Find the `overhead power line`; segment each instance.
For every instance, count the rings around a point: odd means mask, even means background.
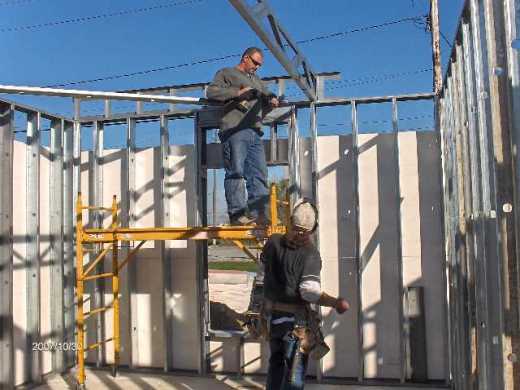
[[[88,22],[90,21],[104,19],[119,16],[124,16],[153,11],[156,10],[203,2],[205,0],[186,0],[184,1],[180,1],[148,7],[124,10],[115,12],[96,15],[67,19],[31,25],[8,27],[0,28],[0,32],[4,33],[8,32],[29,31],[50,27],[62,25]]]
[[[217,57],[198,60],[193,60],[182,64],[170,65],[131,72],[99,77],[95,78],[75,81],[71,81],[57,84],[48,85],[44,87],[55,88],[106,81],[143,75],[153,73],[198,65],[207,63],[211,63],[233,58],[239,58],[242,53],[235,53]],[[409,17],[374,25],[367,26],[349,30],[321,35],[302,40],[297,41],[298,44],[305,44],[317,41],[340,37],[344,37],[350,34],[378,29],[406,22],[412,22],[425,17],[426,16],[417,16],[415,17]]]
[[[317,36],[309,39],[296,41],[297,44],[304,44],[312,42],[321,40],[328,39],[345,36],[349,34],[369,31],[372,30],[395,25],[407,22],[416,22],[424,20],[426,17],[426,15],[419,15],[421,16],[408,17],[375,25],[371,25],[345,31],[338,32]]]
[[[14,0],[10,1],[6,1],[0,2],[0,6],[5,6],[18,5],[32,2],[34,0]]]
[[[398,118],[398,121],[414,121],[427,118],[433,118],[433,114],[421,114],[423,115],[419,115],[403,117]],[[381,119],[383,120],[364,120],[357,122],[360,124],[373,124],[386,123],[390,123],[393,121],[391,120]],[[339,123],[333,124],[322,123],[318,124],[319,127],[342,126],[348,126],[352,124],[348,123]]]
[[[219,57],[209,58],[180,64],[149,69],[127,73],[108,76],[99,77],[99,78],[68,82],[59,84],[44,86],[48,88],[53,88],[84,84],[96,82],[113,80],[158,72],[163,71],[170,70],[202,64],[207,63],[215,62],[236,57],[240,57],[242,54],[232,54]]]
[[[451,49],[452,45],[450,42],[442,32],[443,31],[439,31],[441,36],[447,45],[448,45]]]
[[[385,81],[392,80],[405,77],[423,73],[431,72],[434,69],[430,67],[413,71],[401,72],[397,73],[385,74],[378,74],[369,76],[365,76],[360,78],[355,79],[339,80],[331,80],[327,83],[336,83],[333,85],[326,85],[325,88],[327,91],[331,90],[363,85],[380,83]],[[301,95],[303,93],[301,91],[297,91],[297,92],[284,95],[287,97],[292,97]]]
[[[412,71],[402,72],[387,74],[371,76],[357,79],[345,80],[336,82],[341,85],[335,85],[328,88],[329,89],[335,89],[347,87],[352,86],[356,86],[374,83],[400,78],[417,74],[430,72],[434,69],[430,67]]]

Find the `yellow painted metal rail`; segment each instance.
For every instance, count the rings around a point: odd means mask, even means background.
[[[276,187],[273,183],[271,187],[270,205],[271,215],[271,224],[266,226],[217,226],[195,227],[127,228],[120,227],[117,218],[118,212],[116,196],[113,197],[112,207],[108,208],[102,207],[82,206],[81,194],[78,194],[76,209],[76,257],[77,335],[77,362],[78,366],[77,377],[78,385],[84,388],[85,380],[85,353],[109,342],[114,342],[114,355],[113,374],[116,375],[120,360],[120,321],[119,272],[131,260],[146,241],[181,240],[197,240],[220,239],[229,240],[239,247],[253,260],[257,260],[244,241],[254,242],[257,248],[262,246],[263,240],[275,233],[283,233],[287,230],[285,224],[278,224],[278,216],[277,207],[278,203],[288,207],[288,201],[278,202]],[[84,312],[84,302],[85,282],[101,278],[111,278],[113,298],[112,304],[104,307],[90,309],[88,312]],[[113,336],[90,345],[85,344],[85,320],[97,314],[101,315],[109,309],[113,309]],[[107,229],[84,229],[83,210],[92,210],[110,212],[112,217],[111,227]],[[127,255],[123,261],[119,262],[118,255],[119,242],[141,241]],[[102,262],[106,255],[112,252],[112,271],[93,275],[96,266]],[[83,247],[87,245],[97,244],[101,249],[95,259],[86,265],[84,263],[84,253],[92,251]]]

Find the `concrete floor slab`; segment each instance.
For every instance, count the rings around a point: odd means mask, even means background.
[[[264,378],[247,378],[239,379],[221,375],[214,378],[185,376],[159,375],[151,373],[123,373],[114,379],[108,371],[87,370],[87,389],[134,390],[142,389],[147,390],[157,389],[164,390],[204,390],[208,389],[217,390],[246,389],[264,389]],[[329,385],[310,383],[304,387],[308,390],[337,390],[341,389],[350,390],[422,390],[426,389],[439,390],[446,388],[420,387],[383,386],[337,385]],[[75,380],[72,373],[65,376],[52,376],[47,379],[46,384],[36,387],[37,390],[55,390],[74,389]]]

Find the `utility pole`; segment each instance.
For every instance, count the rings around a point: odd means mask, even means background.
[[[430,29],[432,36],[432,49],[433,71],[433,89],[436,95],[438,95],[442,88],[442,71],[441,62],[440,39],[439,17],[438,6],[438,0],[430,0]]]

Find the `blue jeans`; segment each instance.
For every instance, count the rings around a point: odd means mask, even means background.
[[[299,347],[299,343],[297,338],[292,333],[294,322],[285,322],[277,325],[271,324],[270,335],[270,355],[268,373],[267,377],[266,390],[299,390],[304,388],[304,382],[308,356],[298,351]]]
[[[252,218],[263,217],[267,216],[269,193],[267,185],[267,167],[262,139],[258,133],[252,129],[242,129],[229,136],[224,135],[223,142],[223,149],[225,173],[224,186],[229,215],[232,220],[246,214],[248,209]],[[244,179],[246,183],[247,197],[243,183]]]

